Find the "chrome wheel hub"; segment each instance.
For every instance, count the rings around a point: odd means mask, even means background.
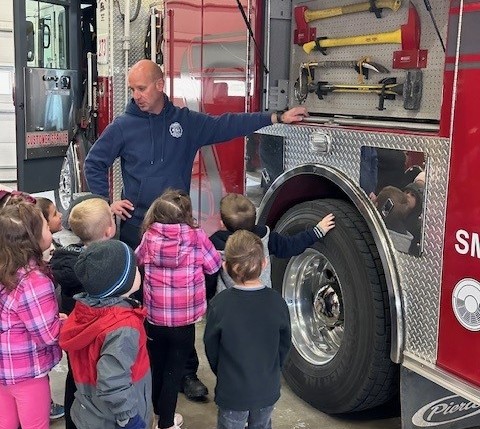
[[[323,365],[329,362],[337,353],[342,343],[344,330],[344,322],[342,289],[334,268],[330,261],[321,253],[313,248],[309,248],[299,256],[291,258],[285,270],[283,286],[283,295],[289,307],[292,326],[292,341],[295,348],[305,360],[314,365]]]

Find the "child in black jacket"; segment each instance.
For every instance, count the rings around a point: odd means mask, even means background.
[[[233,287],[223,291],[213,298],[210,303],[204,337],[206,354],[212,370],[218,378],[215,390],[215,401],[219,408],[218,415],[217,429],[243,429],[248,420],[248,426],[260,429],[271,429],[271,415],[275,402],[280,398],[280,382],[281,368],[290,347],[291,331],[288,307],[280,294],[261,283],[260,276],[266,262],[262,242],[259,237],[249,231],[241,230],[231,235],[226,243],[224,268],[235,283]]]
[[[220,213],[222,222],[226,229],[215,232],[210,238],[216,249],[220,251],[224,250],[227,239],[237,230],[248,230],[261,238],[264,247],[267,263],[260,277],[262,281],[267,287],[271,287],[270,255],[280,258],[289,258],[300,254],[317,241],[323,238],[335,225],[333,214],[328,214],[313,227],[300,232],[292,236],[283,235],[270,230],[268,226],[255,224],[256,218],[256,209],[253,203],[246,197],[240,194],[231,193],[223,197],[220,203]],[[234,285],[225,271],[221,270],[214,275],[206,276],[207,298],[210,299],[215,293]]]

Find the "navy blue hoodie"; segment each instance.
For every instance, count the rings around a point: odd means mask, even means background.
[[[141,225],[146,211],[154,200],[168,187],[190,191],[191,175],[194,158],[199,148],[206,145],[230,140],[234,138],[247,135],[265,126],[272,124],[270,113],[227,113],[220,116],[213,116],[174,106],[165,95],[165,104],[160,114],[152,114],[141,111],[132,99],[127,106],[125,113],[118,117],[107,127],[88,153],[85,163],[85,172],[90,192],[109,197],[108,170],[116,158],[120,156],[123,181],[122,199],[130,200],[135,208],[130,222],[137,226]]]

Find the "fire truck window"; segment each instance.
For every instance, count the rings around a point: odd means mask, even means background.
[[[230,79],[222,81],[216,80],[214,85],[222,85],[226,87],[226,96],[233,97],[244,97],[246,92],[245,80],[236,79],[232,78],[234,79]]]
[[[389,232],[395,247],[399,251],[417,256],[421,253],[423,234],[423,210],[425,203],[425,155],[421,152],[417,152],[375,147],[362,146],[360,157],[360,185],[376,206]]]
[[[246,188],[248,197],[258,206],[264,194],[275,180],[279,176],[283,173],[284,169],[283,159],[284,147],[284,137],[253,133],[247,137],[246,156],[246,175],[247,179]]]
[[[65,69],[68,68],[67,34],[67,12],[65,6],[58,5],[36,0],[25,0],[27,20],[27,65],[30,67],[53,68]]]

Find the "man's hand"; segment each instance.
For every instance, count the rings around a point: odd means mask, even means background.
[[[297,106],[281,114],[281,122],[288,124],[302,121],[304,118],[309,116],[306,108],[302,106]],[[277,114],[273,112],[272,117],[272,123],[278,123]]]
[[[110,207],[114,215],[121,217],[120,218],[125,221],[127,219],[132,217],[131,213],[134,209],[133,205],[129,200],[125,199],[124,200],[114,201],[116,202],[112,203]]]
[[[335,217],[331,212],[318,222],[316,226],[320,229],[324,236],[326,235],[328,231],[329,231],[335,227],[335,221],[334,219]]]

